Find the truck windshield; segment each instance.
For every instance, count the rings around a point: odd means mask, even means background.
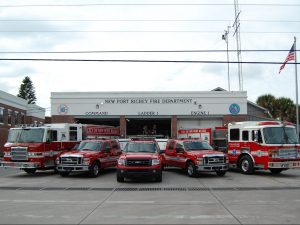
[[[209,150],[213,150],[213,148],[205,141],[186,141],[188,142],[184,142],[184,148],[188,151],[194,151]]]
[[[127,152],[145,152],[154,153],[158,152],[158,148],[156,144],[154,143],[142,143],[144,142],[138,143],[134,142],[130,143],[129,141],[125,147],[124,151]]]
[[[77,150],[86,151],[100,151],[101,145],[101,143],[93,142],[81,142],[78,147]]]
[[[263,133],[266,144],[298,144],[296,132],[295,128],[289,127],[269,127],[263,129]]]
[[[11,143],[36,143],[43,142],[44,132],[46,131],[42,128],[31,129],[24,128],[26,129],[10,129],[9,131],[8,138],[8,142]]]

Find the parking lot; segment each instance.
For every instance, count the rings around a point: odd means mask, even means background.
[[[198,178],[190,178],[180,170],[171,168],[163,171],[163,181],[159,183],[146,180],[138,181],[127,181],[123,183],[117,183],[115,170],[105,170],[98,178],[90,178],[78,173],[67,177],[62,177],[50,171],[44,171],[31,175],[18,170],[0,168],[0,224],[7,224],[300,224],[300,170],[290,170],[278,175],[273,175],[268,172],[257,172],[253,175],[244,175],[234,171],[229,172],[223,177],[219,177],[212,173],[201,174]]]

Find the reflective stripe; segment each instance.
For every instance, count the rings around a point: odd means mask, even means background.
[[[251,155],[254,156],[260,157],[264,156],[268,156],[268,152],[266,151],[256,150],[258,151],[251,151]]]
[[[187,160],[187,158],[180,157],[176,157],[170,156],[165,155],[165,159],[168,160],[179,161],[186,162]]]
[[[228,150],[228,154],[231,155],[238,155],[242,152],[239,150],[234,150],[236,149],[232,150]]]

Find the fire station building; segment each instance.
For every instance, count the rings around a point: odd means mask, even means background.
[[[114,126],[120,127],[120,134],[121,138],[125,138],[138,135],[153,135],[159,138],[174,138],[178,136],[178,131],[182,129],[196,129],[222,127],[233,121],[258,120],[265,120],[267,117],[267,110],[247,100],[247,92],[243,91],[226,91],[220,88],[209,91],[186,91],[182,92],[176,91],[142,92],[51,92],[51,123],[58,123],[66,122],[71,123],[94,124]]]

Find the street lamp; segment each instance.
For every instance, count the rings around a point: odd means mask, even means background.
[[[228,91],[230,91],[230,80],[229,65],[229,58],[228,43],[228,37],[230,25],[229,27],[228,25],[227,30],[225,30],[225,32],[222,36],[222,41],[223,39],[226,43],[227,49],[227,62],[228,78]]]

